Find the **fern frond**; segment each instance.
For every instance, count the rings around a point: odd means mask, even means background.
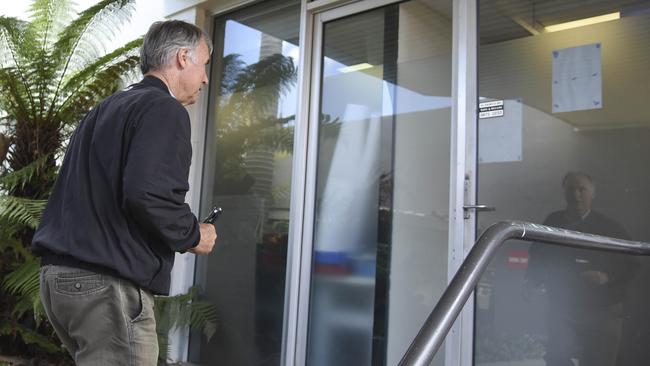
[[[3,323],[0,327],[0,335],[14,336],[19,335],[26,344],[33,344],[37,345],[48,353],[60,353],[66,351],[60,346],[55,344],[46,337],[40,334],[35,331],[15,322],[10,323]]]
[[[104,23],[110,22],[114,28],[119,28],[122,22],[128,18],[133,10],[134,0],[104,0],[80,13],[79,17],[74,20],[64,29],[60,32],[59,37],[54,46],[52,57],[58,64],[63,66],[61,77],[63,79],[71,63],[83,63],[80,61],[75,61],[78,49],[84,49],[81,45],[85,46],[92,44],[102,43],[101,35],[94,35],[94,29],[101,30]]]
[[[26,313],[31,311],[37,324],[39,324],[47,318],[40,298],[40,262],[29,251],[23,252],[24,262],[17,267],[6,276],[1,285],[4,290],[16,296],[17,301],[12,310],[12,313],[15,318],[20,318]],[[21,242],[20,248],[25,249]]]
[[[30,297],[38,296],[39,288],[39,274],[40,266],[37,260],[31,258],[20,265],[9,274],[5,278],[2,282],[2,287],[9,292],[18,295]]]
[[[56,78],[59,64],[50,55],[51,49],[58,33],[68,24],[72,17],[73,11],[71,2],[67,0],[34,0],[31,5],[30,10],[30,17],[31,21],[27,29],[27,33],[34,44],[32,52],[34,56],[30,58],[28,69],[32,71],[28,76],[29,80],[33,82],[34,86],[32,90],[34,99],[38,101],[38,115],[42,117],[52,95],[51,84]]]
[[[132,41],[108,54],[99,58],[94,62],[75,74],[67,80],[62,88],[62,94],[66,95],[75,94],[73,93],[85,85],[100,72],[110,66],[114,65],[125,57],[136,56],[135,51],[139,49],[143,42],[142,38]]]
[[[135,70],[139,62],[138,56],[130,56],[122,61],[112,64],[96,74],[91,81],[78,87],[61,105],[60,109],[55,112],[57,116],[64,124],[75,124],[94,106],[102,99],[109,95],[118,89],[125,74]]]
[[[155,306],[156,330],[158,335],[160,354],[161,358],[167,355],[167,352],[163,353],[162,350],[168,350],[168,336],[171,331],[178,328],[189,327],[201,330],[208,340],[213,336],[217,329],[218,323],[218,313],[216,308],[208,302],[196,300],[198,292],[197,286],[192,286],[187,293],[169,297],[157,296],[155,299]]]
[[[25,46],[34,46],[34,41],[28,35],[28,31],[29,23],[13,17],[0,16],[0,32],[6,43],[14,66],[24,66],[21,61],[27,59],[32,55],[33,49]]]
[[[32,116],[30,104],[29,92],[20,78],[18,71],[15,67],[0,68],[0,108],[11,115],[6,118],[12,117],[13,120],[20,120],[22,121],[29,120]]]
[[[71,2],[67,0],[34,0],[31,5],[29,11],[30,24],[29,27],[31,32],[35,35],[35,39],[40,46],[41,51],[46,50],[52,42],[53,36],[63,29],[64,25],[69,23],[73,11]]]
[[[188,325],[197,328],[202,329],[204,335],[207,341],[209,341],[216,331],[219,318],[216,307],[210,303],[203,301],[195,301],[190,304],[190,312],[189,310],[190,317]]]
[[[12,172],[0,177],[0,186],[7,191],[13,191],[18,188],[23,188],[37,175],[44,172],[49,156],[43,156],[18,171]]]
[[[35,229],[39,224],[41,215],[46,205],[47,200],[34,200],[9,196],[0,196],[0,218],[10,221],[22,224]]]
[[[28,60],[32,59],[34,46],[32,38],[27,36],[27,23],[15,18],[0,16],[0,35],[3,39],[4,43],[7,47],[10,62],[9,66],[15,71],[15,79],[13,80],[17,85],[16,90],[24,90],[30,106],[29,111],[33,111],[36,104],[31,92],[36,88],[32,83],[28,81]],[[31,112],[30,117],[35,116]]]
[[[5,220],[0,220],[0,253],[8,253],[10,252],[14,253],[14,258],[18,261],[30,260],[33,256],[30,251],[20,240],[15,238],[15,234],[17,229],[14,224]]]

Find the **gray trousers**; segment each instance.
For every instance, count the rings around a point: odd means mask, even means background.
[[[40,279],[40,295],[47,315],[58,336],[74,360],[77,365],[145,366],[156,365],[158,356],[158,349],[155,320],[153,311],[154,301],[152,294],[123,279],[80,269],[62,266],[46,265],[41,268]]]

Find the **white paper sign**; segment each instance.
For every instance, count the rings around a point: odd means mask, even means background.
[[[522,122],[523,114],[522,103],[520,99],[501,101],[501,112],[506,111],[501,117],[488,118],[479,120],[479,163],[507,162],[518,161],[522,161]]]
[[[594,109],[602,108],[602,79],[601,56],[601,43],[596,43],[572,48],[567,48],[553,51],[552,76],[552,112],[555,113]]]

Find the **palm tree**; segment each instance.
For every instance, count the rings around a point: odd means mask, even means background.
[[[217,112],[218,127],[216,131],[217,145],[217,154],[213,158],[220,172],[216,176],[219,181],[215,186],[219,186],[220,194],[245,193],[241,190],[248,190],[251,186],[246,183],[247,177],[244,160],[247,154],[255,150],[291,152],[293,143],[293,128],[290,123],[295,119],[294,115],[282,118],[278,117],[276,111],[279,97],[290,89],[295,84],[297,71],[292,58],[275,52],[252,64],[246,65],[239,54],[230,54],[223,57],[220,65],[223,69],[219,93]]]
[[[0,289],[0,353],[62,360],[64,356],[47,356],[53,354],[64,355],[43,315],[38,298],[38,263],[29,250],[32,235],[56,177],[57,165],[70,134],[78,122],[90,108],[124,84],[125,77],[135,76],[138,60],[137,51],[143,40],[135,40],[107,54],[103,46],[116,29],[128,20],[134,7],[134,0],[103,0],[75,16],[70,0],[34,0],[31,6],[28,22],[0,15],[0,279],[3,285]]]

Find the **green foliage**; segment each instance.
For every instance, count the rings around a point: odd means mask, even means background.
[[[104,0],[78,14],[73,9],[74,2],[70,0],[33,0],[29,12],[29,22],[0,15],[0,167],[0,280],[0,352],[32,357],[49,353],[63,353],[44,318],[38,295],[38,263],[29,250],[32,235],[39,221],[57,174],[57,163],[62,155],[71,131],[89,109],[137,75],[138,56],[137,51],[143,40],[135,40],[107,54],[104,46],[129,19],[134,7],[134,0]],[[59,364],[66,356],[53,356],[48,359]]]
[[[61,346],[59,346],[49,337],[43,335],[32,329],[20,324],[13,324],[3,323],[0,327],[0,335],[8,335],[18,337],[25,343],[29,345],[36,345],[42,350],[49,353],[60,353],[64,351]]]
[[[44,156],[37,159],[28,165],[19,170],[8,173],[0,177],[0,188],[5,191],[14,191],[22,189],[38,175],[41,174],[48,174],[45,167],[49,156]],[[54,171],[50,173],[54,176]]]
[[[218,316],[216,308],[208,302],[197,300],[198,289],[195,285],[189,289],[188,293],[169,297],[157,296],[155,299],[155,313],[156,323],[160,353],[159,354],[160,361],[164,362],[169,352],[168,333],[174,329],[188,327],[200,329],[208,341],[213,336],[217,329],[218,320]]]
[[[30,9],[30,22],[0,15],[0,132],[3,141],[8,143],[6,159],[3,148],[0,154],[0,271],[0,353],[12,352],[28,357],[51,353],[49,360],[59,363],[67,357],[45,321],[38,293],[39,279],[39,263],[28,250],[30,242],[56,177],[57,163],[64,150],[69,134],[87,111],[124,84],[124,80],[136,78],[138,61],[137,51],[142,43],[141,39],[135,40],[109,53],[102,47],[129,18],[133,8],[134,0],[104,0],[76,15],[69,0],[34,0]],[[165,358],[169,331],[181,327],[199,328],[208,339],[215,333],[218,317],[211,304],[196,300],[197,292],[193,287],[188,294],[156,298],[156,313],[161,353]],[[295,69],[282,58],[255,66],[258,78],[237,77],[233,79],[232,90],[250,89],[252,84],[272,80],[271,70],[278,67],[283,70],[284,80],[295,80]],[[244,108],[248,114],[255,112],[246,106],[247,100],[239,100],[237,107],[228,111],[235,113]],[[279,94],[278,87],[271,86],[266,95]],[[275,140],[286,150],[288,143],[280,138]],[[256,92],[257,101],[269,100],[266,96]]]
[[[42,211],[43,211],[47,202],[46,200],[34,200],[10,196],[0,196],[0,217],[15,224],[21,224],[30,228],[35,229],[38,225]]]
[[[17,302],[11,314],[16,318],[20,318],[29,312],[32,312],[38,326],[45,318],[45,312],[39,296],[39,280],[40,264],[37,259],[30,255],[27,260],[16,267],[2,282],[3,289],[17,297]]]
[[[221,193],[238,193],[243,187],[247,187],[246,181],[245,159],[247,152],[258,150],[277,152],[291,152],[293,147],[293,127],[291,123],[296,116],[281,118],[277,117],[278,100],[296,81],[296,68],[292,58],[279,54],[272,54],[251,65],[246,65],[238,54],[228,54],[222,60],[223,69],[217,113],[218,128],[216,132],[218,150],[215,159],[220,170],[218,176],[220,180],[218,185]]]

